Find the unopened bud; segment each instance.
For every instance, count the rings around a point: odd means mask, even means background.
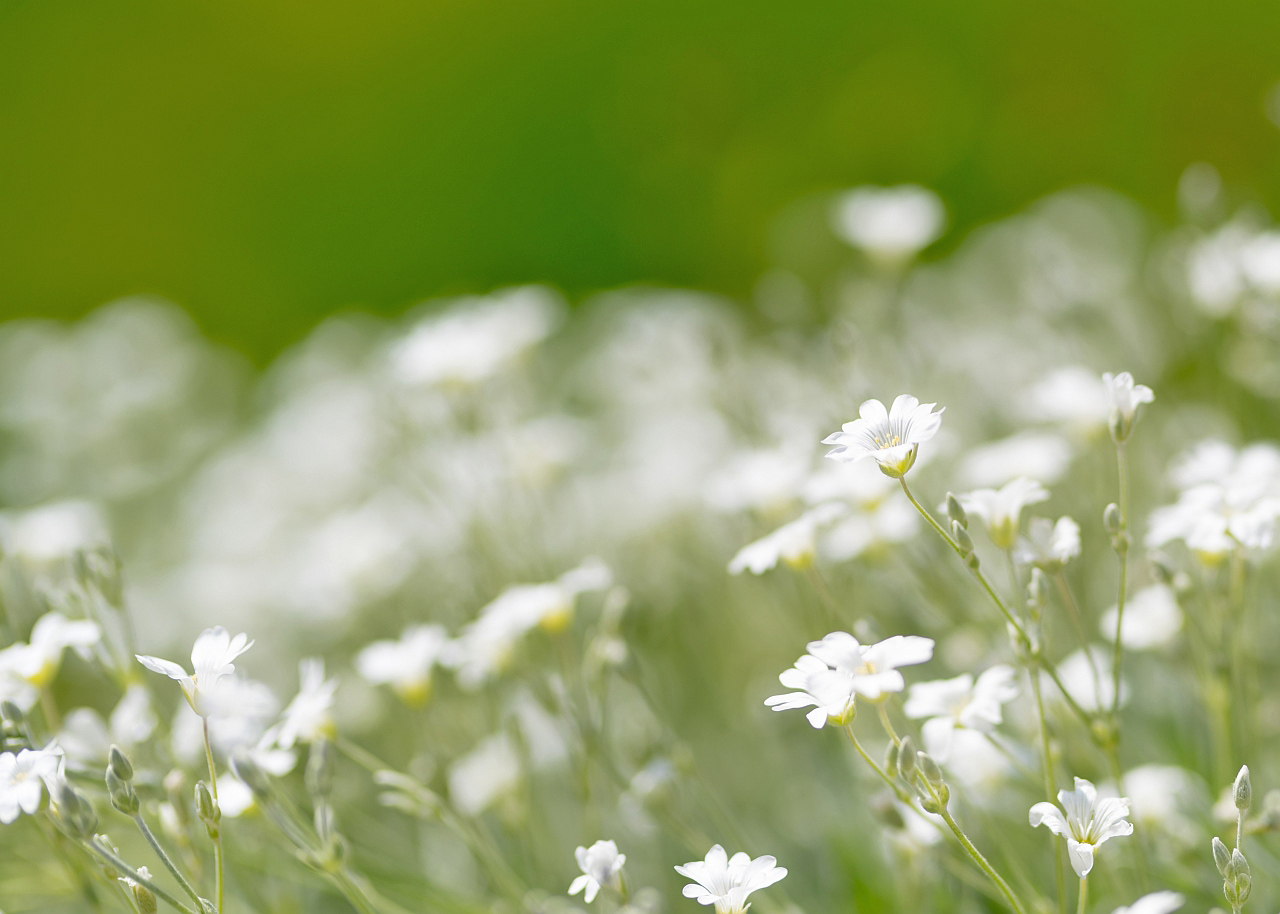
[[[899,745],[899,768],[902,777],[909,782],[913,779],[916,769],[917,755],[910,737],[903,737]]]
[[[1252,792],[1250,775],[1247,765],[1241,767],[1233,785],[1234,801],[1237,810],[1246,811],[1250,808],[1252,801]]]
[[[113,771],[120,780],[126,782],[132,782],[134,775],[134,770],[128,759],[117,745],[111,745],[109,753],[109,770]]]
[[[965,527],[960,524],[956,521],[952,521],[951,528],[952,535],[962,555],[967,557],[973,553],[974,549],[974,544],[972,538]]]
[[[127,883],[140,914],[155,914],[158,908],[156,896],[149,888],[131,879]],[[139,868],[138,873],[145,878],[150,879],[150,874],[145,866]]]
[[[935,761],[926,753],[922,751],[917,753],[917,765],[921,773],[927,782],[932,786],[936,787],[944,783],[943,773]]]
[[[131,817],[138,814],[140,805],[137,795],[131,783],[119,776],[113,766],[109,766],[106,771],[105,780],[108,793],[112,805],[121,812]]]
[[[952,493],[948,492],[946,498],[946,511],[953,524],[959,525],[963,529],[967,529],[968,523],[968,519],[967,514],[958,498]]]
[[[1104,529],[1110,536],[1115,537],[1123,531],[1123,525],[1119,507],[1116,503],[1111,503],[1105,508],[1103,517]]]
[[[1231,861],[1231,855],[1223,842],[1217,837],[1212,838],[1212,851],[1215,864],[1221,875],[1225,878]]]
[[[21,709],[14,702],[9,700],[4,700],[0,705],[0,712],[6,720],[12,723],[16,726],[21,727],[25,720],[25,716]]]
[[[900,750],[898,744],[890,742],[887,748],[884,763],[884,768],[887,775],[891,778],[896,777],[898,770],[898,766]]]
[[[82,840],[92,837],[99,823],[90,802],[64,780],[57,783],[54,798],[59,817],[69,834]]]
[[[1249,866],[1245,857],[1239,848],[1234,848],[1231,853],[1230,862],[1227,869],[1227,875],[1238,880],[1241,876],[1247,878],[1251,875]]]
[[[221,811],[208,786],[202,781],[198,781],[195,788],[195,805],[198,816],[205,826],[210,838],[217,840],[220,831],[219,826],[221,816]]]

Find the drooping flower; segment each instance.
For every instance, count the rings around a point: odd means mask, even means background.
[[[625,854],[619,854],[615,841],[609,840],[598,840],[589,848],[578,846],[575,851],[575,858],[582,872],[573,881],[569,889],[569,895],[575,895],[580,891],[584,891],[583,900],[589,904],[593,901],[602,887],[607,885],[616,889],[620,888],[621,871],[626,859]]]
[[[1066,838],[1069,858],[1076,873],[1082,878],[1087,877],[1093,866],[1096,849],[1112,837],[1132,835],[1133,825],[1125,818],[1129,813],[1128,799],[1112,797],[1099,798],[1092,782],[1076,777],[1074,791],[1059,790],[1058,796],[1060,807],[1043,800],[1030,808],[1030,824],[1034,827],[1043,824],[1053,832]]]
[[[1144,895],[1130,905],[1117,907],[1112,914],[1170,914],[1182,907],[1185,902],[1185,897],[1181,894],[1173,891],[1163,890]]]
[[[940,764],[945,764],[949,757],[953,737],[957,728],[989,732],[1002,721],[1002,706],[1018,694],[1014,669],[1005,665],[997,665],[986,670],[976,680],[969,674],[945,680],[912,684],[904,709],[906,716],[913,719],[926,719],[922,731],[926,751]]]
[[[1127,601],[1121,626],[1120,639],[1123,646],[1131,650],[1150,650],[1166,646],[1172,642],[1182,628],[1183,614],[1172,589],[1163,584],[1155,584],[1135,592]],[[1106,640],[1115,641],[1119,607],[1113,606],[1103,615],[1098,626]]]
[[[254,645],[243,632],[231,638],[225,627],[217,626],[202,632],[195,641],[191,655],[193,671],[190,675],[182,666],[171,661],[147,655],[136,655],[136,659],[151,671],[163,674],[179,683],[188,702],[198,715],[207,716],[208,712],[203,699],[215,687],[219,680],[235,671],[234,660]]]
[[[16,754],[9,752],[0,753],[0,823],[10,824],[16,820],[20,813],[34,815],[39,809],[44,790],[48,790],[51,796],[59,776],[62,759],[61,753],[53,749],[23,749]]]
[[[751,893],[777,883],[787,875],[787,869],[777,866],[776,858],[767,855],[751,859],[746,853],[740,852],[729,858],[721,845],[717,844],[710,849],[704,861],[695,861],[674,868],[679,873],[694,882],[683,888],[683,896],[697,900],[700,905],[715,905],[717,914],[742,914],[750,906],[747,899]]]
[[[300,688],[298,693],[283,712],[283,718],[276,734],[276,744],[283,749],[290,749],[299,742],[309,744],[319,739],[331,737],[335,730],[332,714],[333,701],[338,682],[333,678],[326,678],[323,661],[318,658],[304,658],[299,665]]]
[[[1130,372],[1124,372],[1114,375],[1108,372],[1101,375],[1106,385],[1112,409],[1110,423],[1117,440],[1122,441],[1126,439],[1132,427],[1139,405],[1153,402],[1154,394],[1150,387],[1136,384]]]
[[[803,568],[812,560],[817,548],[817,532],[823,527],[847,513],[847,506],[837,502],[829,502],[808,510],[798,518],[776,529],[764,537],[745,546],[737,552],[728,564],[728,573],[736,575],[748,570],[757,575],[776,567],[779,560],[794,568]]]
[[[355,658],[356,670],[369,683],[390,685],[405,703],[415,707],[424,705],[430,696],[433,669],[441,660],[449,641],[447,633],[442,625],[430,624],[406,627],[399,640],[384,640],[373,642],[360,651]]]
[[[1017,542],[1021,511],[1025,506],[1042,502],[1049,498],[1049,492],[1037,481],[1024,477],[1019,477],[1012,480],[999,489],[978,489],[958,497],[966,512],[978,516],[986,526],[992,542],[1000,549],[1011,549]]]
[[[862,645],[852,634],[835,632],[807,645],[808,653],[797,660],[794,667],[783,672],[779,678],[782,685],[799,691],[769,697],[764,703],[776,711],[814,707],[806,716],[813,728],[823,728],[829,720],[838,725],[848,724],[855,712],[855,702],[858,695],[875,702],[888,693],[900,692],[906,686],[898,667],[927,662],[932,656],[934,641],[918,636],[895,636],[872,645]]]
[[[91,650],[102,639],[101,630],[95,622],[87,620],[72,620],[57,612],[50,612],[40,617],[33,627],[29,642],[14,644],[0,651],[0,695],[26,709],[32,706],[40,690],[49,686],[59,670],[64,650],[69,648],[88,658]]]
[[[880,400],[870,399],[862,403],[859,410],[859,418],[844,424],[841,431],[829,435],[822,443],[836,445],[826,456],[837,461],[850,462],[867,457],[873,457],[887,476],[901,478],[914,464],[920,444],[934,437],[940,427],[943,409],[933,411],[936,403],[921,404],[914,396],[903,394],[898,396],[888,411]]]
[[[1070,517],[1064,516],[1055,521],[1035,516],[1029,520],[1025,536],[1021,537],[1015,547],[1015,559],[1020,563],[1033,565],[1048,574],[1056,574],[1072,559],[1081,553],[1080,526]]]
[[[925,188],[915,185],[903,185],[895,187],[861,187],[845,193],[838,198],[832,214],[832,226],[841,239],[887,265],[896,265],[908,260],[941,235],[945,221],[945,210],[937,195]]]

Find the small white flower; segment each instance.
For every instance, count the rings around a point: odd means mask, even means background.
[[[717,914],[742,914],[750,905],[746,900],[751,893],[777,883],[787,875],[787,870],[776,865],[776,858],[767,855],[751,859],[746,853],[740,852],[729,858],[722,846],[717,844],[709,850],[704,861],[695,861],[674,868],[679,873],[694,882],[683,889],[684,896],[695,899],[702,905],[715,905]]]
[[[880,400],[870,399],[861,404],[858,419],[844,424],[841,431],[829,435],[822,443],[836,446],[825,456],[843,462],[851,462],[867,457],[873,457],[887,476],[901,478],[914,464],[920,443],[933,438],[940,426],[944,409],[933,411],[936,403],[921,404],[914,396],[903,394],[898,396],[888,411]]]
[[[932,639],[915,636],[895,636],[872,645],[862,645],[852,634],[835,632],[807,645],[807,654],[778,677],[782,685],[799,691],[769,697],[764,703],[776,711],[815,707],[805,716],[814,728],[823,728],[829,720],[839,726],[852,720],[858,695],[875,702],[889,693],[901,691],[906,685],[898,667],[923,663],[931,659],[934,646]]]
[[[625,854],[619,854],[615,841],[609,840],[598,840],[589,848],[578,846],[575,851],[575,858],[583,874],[574,879],[569,889],[569,895],[575,895],[580,891],[584,891],[583,899],[587,904],[592,903],[602,887],[608,885],[616,889],[620,888],[620,874],[626,859]]]
[[[447,633],[442,625],[429,624],[412,626],[404,630],[399,640],[385,640],[373,642],[360,651],[355,658],[355,666],[360,675],[370,683],[390,685],[406,704],[417,707],[425,704],[430,695],[433,669],[441,660],[449,641]]]
[[[478,815],[503,797],[511,793],[519,783],[521,775],[520,761],[510,740],[505,733],[498,733],[483,740],[469,753],[455,761],[449,770],[447,779],[450,799],[459,812],[473,816]]]
[[[996,665],[983,672],[976,680],[968,673],[952,679],[912,684],[904,709],[906,716],[913,719],[927,718],[922,726],[922,734],[927,752],[940,764],[945,764],[949,758],[953,736],[958,728],[990,732],[1002,721],[1002,706],[1018,694],[1014,669],[1005,665]]]
[[[300,691],[286,708],[276,736],[277,745],[283,749],[290,749],[299,742],[309,744],[319,739],[333,736],[335,729],[331,711],[338,682],[333,678],[326,679],[323,660],[316,658],[307,658],[300,661],[299,667]]]
[[[1107,389],[1112,410],[1111,417],[1113,432],[1119,440],[1125,440],[1132,426],[1139,405],[1153,402],[1155,396],[1149,387],[1135,384],[1133,377],[1129,372],[1122,372],[1117,375],[1105,372],[1102,377]]]
[[[1182,907],[1185,902],[1184,896],[1177,892],[1165,890],[1151,893],[1143,896],[1130,905],[1117,907],[1112,914],[1170,914]]]
[[[101,641],[101,628],[95,622],[87,620],[72,620],[57,612],[48,612],[35,623],[28,643],[18,643],[0,651],[0,694],[9,695],[20,707],[29,708],[34,701],[38,690],[48,687],[58,672],[64,650],[69,648],[86,658],[90,656],[91,649]]]
[[[1057,665],[1058,677],[1073,700],[1085,711],[1097,711],[1111,708],[1114,695],[1111,661],[1111,651],[1098,645],[1089,645],[1087,655],[1084,648],[1071,653]],[[1060,694],[1056,686],[1048,676],[1042,674],[1042,685],[1047,697],[1061,699]],[[1118,703],[1123,707],[1128,697],[1127,684],[1122,678]]]
[[[1106,423],[1110,406],[1110,399],[1107,386],[1095,372],[1080,366],[1068,366],[1054,370],[1030,387],[1023,398],[1022,413],[1027,419],[1058,423],[1080,435],[1087,435]]]
[[[794,568],[805,568],[813,558],[817,547],[817,534],[820,528],[847,513],[847,507],[841,503],[829,502],[808,510],[798,518],[778,528],[762,538],[740,549],[728,564],[729,574],[737,575],[748,569],[757,576],[773,568],[781,561]]]
[[[1051,485],[1060,479],[1070,464],[1073,454],[1071,444],[1060,434],[1041,431],[1024,431],[1003,439],[974,448],[965,456],[958,471],[965,484],[980,487],[999,487],[1020,476],[1027,476]]]
[[[1025,506],[1042,502],[1049,498],[1049,492],[1038,482],[1025,477],[1018,477],[999,489],[978,489],[958,497],[966,512],[978,516],[985,524],[992,542],[1001,550],[1013,548],[1017,540],[1021,511]]]
[[[1081,550],[1080,527],[1071,517],[1063,516],[1055,522],[1046,518],[1034,517],[1029,520],[1026,535],[1019,540],[1015,548],[1015,559],[1022,564],[1030,564],[1049,574],[1056,574],[1072,559],[1078,556]]]
[[[843,194],[837,199],[832,215],[833,229],[843,240],[887,265],[894,265],[909,259],[940,236],[945,222],[945,210],[937,195],[925,188],[913,184],[887,188],[861,187]]]
[[[1133,825],[1124,818],[1129,814],[1128,799],[1111,797],[1099,799],[1094,784],[1077,777],[1073,791],[1060,790],[1057,796],[1062,809],[1047,801],[1034,804],[1030,810],[1030,824],[1034,827],[1043,824],[1053,832],[1066,838],[1069,858],[1076,873],[1082,878],[1086,877],[1093,867],[1095,850],[1112,837],[1132,835]]]
[[[243,632],[231,638],[225,628],[219,626],[206,630],[196,639],[191,654],[193,673],[189,675],[183,667],[176,663],[149,655],[136,655],[136,659],[148,669],[165,675],[179,683],[188,702],[197,714],[204,716],[208,714],[203,699],[223,677],[235,672],[234,660],[254,645]]]
[[[1183,615],[1173,591],[1163,584],[1155,584],[1135,592],[1126,603],[1120,635],[1122,645],[1131,650],[1151,650],[1169,645],[1181,630],[1183,622]],[[1108,641],[1114,641],[1119,608],[1113,605],[1102,617],[1099,628]]]
[[[1199,809],[1207,803],[1207,789],[1199,777],[1186,769],[1171,765],[1147,764],[1124,773],[1122,780],[1122,792],[1129,798],[1133,820],[1144,828],[1157,831],[1184,847],[1194,847],[1202,838]],[[1230,819],[1235,820],[1234,793],[1229,790]]]
[[[62,754],[54,749],[24,749],[16,754],[10,752],[0,753],[0,824],[12,824],[22,812],[32,816],[37,812],[45,789],[52,793],[60,774]]]

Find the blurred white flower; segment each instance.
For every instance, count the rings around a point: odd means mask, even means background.
[[[1020,538],[1015,548],[1015,558],[1019,563],[1034,565],[1049,574],[1056,574],[1072,559],[1080,554],[1081,546],[1079,525],[1070,517],[1064,516],[1055,521],[1040,517],[1033,517],[1028,521],[1026,535]]]
[[[783,525],[762,538],[745,546],[737,552],[728,565],[729,574],[737,575],[747,569],[758,576],[775,567],[781,561],[792,567],[805,567],[812,559],[817,549],[817,534],[820,528],[848,512],[845,505],[833,502],[816,506],[789,523]]]
[[[805,478],[809,463],[809,452],[794,447],[750,451],[734,456],[727,465],[712,473],[706,482],[705,501],[717,511],[732,512],[748,509],[767,511],[786,505],[795,498]]]
[[[575,851],[575,858],[582,872],[570,885],[569,894],[574,895],[584,890],[583,899],[588,904],[593,902],[601,888],[607,885],[619,890],[621,882],[621,871],[626,859],[625,854],[619,854],[615,841],[609,840],[598,840],[589,848],[578,846]]]
[[[0,753],[0,823],[8,825],[15,821],[22,812],[33,816],[39,809],[44,789],[48,790],[51,796],[60,776],[61,754],[53,749],[23,749],[17,753],[8,752]]]
[[[193,673],[189,675],[183,667],[171,661],[147,655],[136,655],[136,659],[149,670],[165,675],[179,683],[185,697],[193,710],[201,716],[208,715],[204,699],[223,677],[235,672],[234,660],[254,645],[243,632],[231,638],[225,628],[218,626],[206,630],[196,639],[191,654]]]
[[[1051,485],[1060,479],[1069,465],[1073,456],[1070,443],[1060,435],[1036,431],[1024,431],[1004,439],[975,448],[964,458],[959,469],[960,476],[967,484],[982,487],[999,487],[1018,477],[1029,477]]]
[[[1250,285],[1260,293],[1273,297],[1280,295],[1280,232],[1273,230],[1260,233],[1249,239],[1239,250],[1239,262],[1241,271]]]
[[[223,816],[231,818],[239,818],[255,807],[256,803],[252,789],[235,775],[229,773],[225,773],[219,776],[218,783],[219,790],[218,803],[219,810]]]
[[[835,562],[847,561],[872,549],[878,545],[905,542],[916,534],[922,522],[919,514],[901,492],[895,492],[874,506],[866,507],[835,523],[819,538],[818,553],[824,560]],[[873,470],[880,478],[890,481],[877,471]]]
[[[859,418],[844,424],[842,430],[824,438],[822,443],[836,445],[826,456],[837,461],[852,462],[867,457],[873,457],[886,475],[896,478],[903,476],[914,464],[920,444],[934,437],[940,426],[944,408],[933,412],[936,403],[921,404],[914,396],[904,394],[897,396],[889,410],[877,399],[865,400],[860,407]]]
[[[1107,372],[1102,374],[1102,379],[1107,388],[1112,410],[1110,423],[1123,441],[1134,422],[1139,405],[1154,402],[1154,395],[1151,389],[1144,385],[1135,384],[1133,377],[1129,372],[1122,372],[1116,375]]]
[[[392,347],[389,357],[392,374],[405,384],[430,385],[449,383],[475,383],[491,376],[513,359],[548,336],[559,319],[559,302],[549,290],[534,286],[512,288],[486,297],[463,299],[444,313],[423,319]]]
[[[147,689],[139,683],[129,685],[106,722],[94,709],[77,708],[67,714],[56,740],[69,759],[84,763],[97,763],[105,760],[112,744],[128,749],[144,744],[153,734],[158,723]]]
[[[992,731],[1002,720],[1002,706],[1018,694],[1014,668],[998,664],[986,670],[976,680],[968,673],[952,679],[912,684],[903,711],[911,719],[924,719],[922,734],[926,751],[940,764],[946,764],[949,759],[956,729],[970,729],[986,733]]]
[[[898,489],[892,478],[887,476],[878,469],[878,465],[872,462],[824,462],[822,466],[811,474],[802,486],[801,493],[805,502],[811,506],[833,501],[845,501],[862,508],[873,508]],[[925,458],[920,456],[916,462],[923,465]]]
[[[914,184],[887,188],[863,187],[842,194],[836,201],[832,216],[834,230],[844,241],[868,254],[875,259],[893,265],[909,259],[940,236],[945,224],[945,211],[941,201],[933,192]]]
[[[674,868],[679,873],[694,882],[683,889],[684,896],[695,899],[702,905],[715,905],[717,914],[741,914],[750,906],[746,899],[754,892],[774,884],[787,876],[787,869],[777,866],[776,858],[767,855],[751,859],[746,853],[740,852],[729,858],[722,846],[717,844],[709,850],[704,861],[695,861]]]
[[[508,737],[502,732],[482,740],[471,752],[455,761],[449,770],[447,779],[450,799],[458,811],[466,815],[478,815],[515,789],[519,782],[521,774],[519,759]]]
[[[1183,615],[1174,593],[1167,585],[1153,584],[1134,593],[1127,600],[1119,638],[1123,646],[1131,650],[1150,650],[1167,646],[1172,643],[1182,628]],[[1107,640],[1115,641],[1118,613],[1118,606],[1113,606],[1104,613],[1099,625],[1100,631]]]
[[[1050,493],[1037,481],[1019,476],[999,489],[979,489],[959,496],[960,502],[966,512],[982,519],[994,544],[1002,550],[1011,549],[1017,542],[1021,510],[1026,506],[1046,501]]]
[[[1163,890],[1144,895],[1130,905],[1117,907],[1112,914],[1171,914],[1181,908],[1185,902],[1185,897],[1181,894],[1173,891]]]
[[[1080,366],[1069,366],[1054,370],[1029,388],[1023,398],[1022,412],[1025,417],[1034,421],[1054,422],[1081,433],[1086,434],[1106,424],[1110,407],[1110,400],[1107,386],[1094,371]]]
[[[0,694],[24,709],[29,709],[37,699],[39,690],[47,688],[56,676],[60,666],[64,650],[70,648],[87,659],[102,637],[100,627],[91,620],[72,620],[57,612],[49,612],[39,618],[32,629],[29,642],[14,644],[0,651]]]
[[[1194,303],[1203,311],[1213,317],[1222,317],[1232,312],[1246,291],[1246,281],[1241,260],[1242,253],[1254,236],[1254,232],[1241,221],[1237,220],[1228,223],[1216,231],[1197,240],[1190,248],[1187,255],[1186,272],[1187,285]]]
[[[299,692],[286,708],[276,736],[278,747],[288,750],[298,743],[309,744],[323,738],[330,738],[334,735],[335,727],[332,715],[333,702],[338,683],[334,678],[326,678],[323,660],[319,658],[305,658],[299,662]]]
[[[51,503],[16,514],[6,514],[0,524],[0,536],[6,554],[17,556],[29,564],[38,565],[69,558],[78,551],[86,551],[109,542],[106,519],[96,505],[88,501],[69,500]]]
[[[1114,694],[1110,651],[1098,645],[1089,645],[1087,655],[1084,648],[1071,653],[1057,665],[1058,676],[1073,700],[1085,711],[1097,711],[1111,708]],[[1062,699],[1057,688],[1048,677],[1042,674],[1042,686],[1047,697],[1056,700]],[[1128,684],[1122,678],[1120,690],[1120,706],[1128,699]]]
[[[1133,825],[1124,818],[1129,814],[1128,800],[1124,798],[1098,798],[1094,784],[1077,777],[1073,791],[1059,790],[1058,795],[1060,807],[1046,801],[1032,805],[1030,812],[1030,824],[1034,827],[1043,824],[1056,834],[1066,838],[1069,859],[1075,872],[1082,878],[1087,877],[1093,866],[1096,849],[1112,837],[1132,835]]]
[[[373,642],[360,651],[355,658],[356,670],[369,683],[390,685],[406,704],[416,707],[424,705],[430,696],[433,670],[445,654],[449,639],[445,627],[435,624],[406,627],[399,640],[385,640]]]
[[[872,645],[862,645],[852,634],[835,632],[807,645],[808,653],[797,660],[794,666],[778,676],[782,685],[799,691],[769,697],[764,703],[776,711],[815,707],[805,717],[814,728],[822,728],[830,721],[838,726],[848,723],[854,715],[856,698],[861,696],[874,702],[889,693],[902,691],[906,684],[898,667],[923,663],[932,658],[934,641],[918,636],[895,636]]]
[[[1122,791],[1129,798],[1133,820],[1144,828],[1156,829],[1185,847],[1195,846],[1200,840],[1202,830],[1198,822],[1199,814],[1197,805],[1205,800],[1207,793],[1204,783],[1192,772],[1175,765],[1147,764],[1126,772],[1122,779]],[[1231,798],[1231,819],[1235,818],[1237,811]]]

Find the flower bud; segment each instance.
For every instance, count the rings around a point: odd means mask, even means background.
[[[1221,875],[1225,878],[1231,861],[1231,855],[1223,842],[1216,835],[1212,840],[1212,851],[1215,864]]]
[[[898,765],[900,752],[898,744],[890,742],[887,748],[884,763],[884,768],[887,775],[891,778],[896,777],[898,770]]]
[[[916,772],[917,755],[910,737],[903,737],[899,745],[899,767],[901,775],[907,782],[911,782]]]
[[[109,766],[106,771],[105,780],[109,797],[113,807],[124,814],[132,817],[138,814],[140,805],[136,792],[129,781],[123,779],[117,774],[114,766]]]
[[[195,788],[195,805],[198,816],[204,824],[210,838],[216,840],[220,832],[219,824],[221,817],[221,812],[208,786],[202,781],[198,781]]]
[[[1103,516],[1104,530],[1113,538],[1120,534],[1123,530],[1123,526],[1119,507],[1115,502],[1107,505]]]
[[[114,772],[118,779],[125,782],[132,782],[134,775],[134,770],[128,759],[117,745],[111,745],[109,753],[109,770]]]
[[[946,511],[953,524],[958,524],[962,529],[967,529],[968,523],[968,519],[967,514],[959,500],[953,493],[948,492],[946,498]]]
[[[21,727],[25,720],[25,716],[21,709],[13,702],[9,700],[5,700],[0,705],[0,714],[2,714],[4,719],[12,723],[16,726]]]
[[[1251,876],[1249,866],[1245,857],[1239,848],[1234,848],[1231,853],[1230,861],[1228,865],[1227,872],[1228,877],[1232,878],[1247,877]]]
[[[89,801],[65,781],[59,781],[56,787],[54,798],[60,820],[69,834],[81,840],[86,840],[94,835],[98,822],[97,818]]]
[[[1235,807],[1241,811],[1246,811],[1250,808],[1252,801],[1252,791],[1250,774],[1246,764],[1240,770],[1235,780],[1233,788]]]
[[[156,896],[149,888],[131,879],[123,879],[132,894],[136,906],[140,914],[155,914],[158,908]],[[144,878],[148,879],[152,878],[146,866],[138,868],[138,874]]]
[[[944,784],[944,778],[941,770],[937,764],[927,753],[921,751],[916,754],[918,768],[925,780],[932,786],[937,787]]]
[[[974,550],[974,544],[972,539],[966,528],[957,521],[952,520],[952,535],[963,556],[967,557],[973,554]]]

